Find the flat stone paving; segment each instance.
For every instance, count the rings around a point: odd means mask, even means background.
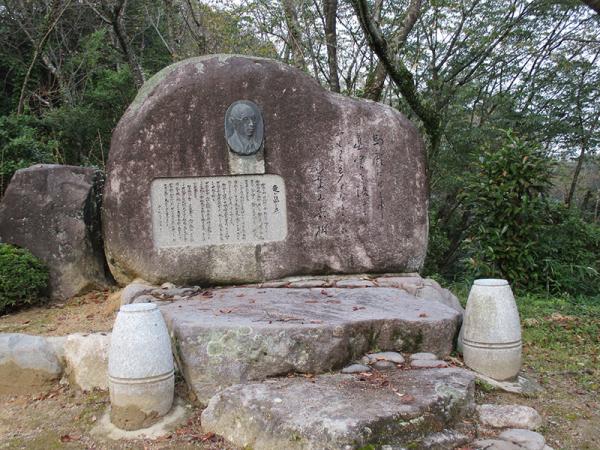
[[[295,450],[360,448],[369,444],[376,446],[390,445],[394,448],[439,448],[440,436],[444,438],[443,448],[450,448],[467,442],[468,436],[449,430],[469,417],[474,408],[474,376],[467,371],[455,368],[428,370],[400,370],[371,376],[338,374],[317,376],[313,378],[298,377],[234,386],[226,389],[212,398],[202,415],[203,431],[219,434],[239,447],[265,450],[284,449]]]
[[[460,320],[460,313],[439,302],[417,298],[399,289],[370,287],[349,289],[330,288],[296,289],[228,288],[202,292],[170,303],[160,302],[160,307],[175,340],[180,365],[187,382],[193,389],[201,402],[205,403],[222,388],[236,384],[261,380],[294,372],[317,374],[339,369],[373,350],[408,352],[432,352],[442,358],[450,353]]]

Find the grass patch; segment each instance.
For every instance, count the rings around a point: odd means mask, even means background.
[[[600,387],[598,379],[600,363],[600,296],[592,297],[547,297],[535,295],[527,295],[516,298],[521,318],[524,348],[524,362],[544,379],[549,376],[558,375],[573,376],[580,388],[587,390],[598,391]]]

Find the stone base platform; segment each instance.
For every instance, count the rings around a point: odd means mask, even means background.
[[[225,387],[294,373],[319,374],[339,369],[370,351],[431,352],[442,358],[451,353],[461,320],[461,312],[440,302],[414,296],[401,289],[380,287],[356,288],[275,288],[239,287],[193,292],[173,301],[160,301],[159,305],[171,332],[180,369],[200,401],[206,404],[211,397]]]
[[[470,435],[456,430],[471,431],[469,422],[462,423],[474,412],[474,376],[461,368],[421,370],[400,370],[370,375],[323,375],[312,378],[298,377],[229,387],[213,397],[202,415],[203,430],[221,435],[239,447],[266,450],[284,449],[321,450],[338,449],[376,448],[450,449],[470,441]]]

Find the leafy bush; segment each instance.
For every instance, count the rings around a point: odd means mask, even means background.
[[[540,242],[537,250],[542,272],[543,281],[546,291],[556,293],[596,295],[600,292],[600,225],[584,222],[579,215],[561,204],[552,205],[542,230],[543,238]]]
[[[41,302],[48,285],[49,278],[48,271],[44,264],[27,250],[6,244],[0,244],[0,314],[10,308],[28,304],[33,304]]]
[[[472,173],[465,180],[465,186],[462,200],[470,215],[468,234],[463,246],[471,273],[466,276],[507,278],[517,289],[523,288],[551,293],[592,294],[600,291],[600,226],[586,223],[578,216],[560,204],[549,202],[544,195],[551,178],[552,162],[540,152],[536,145],[522,141],[508,132],[506,144],[496,151],[486,151]]]
[[[519,287],[531,287],[540,284],[541,274],[536,246],[543,237],[543,227],[548,204],[542,194],[548,186],[551,172],[551,162],[539,150],[537,145],[523,142],[507,131],[505,144],[496,151],[487,150],[465,181],[463,201],[471,216],[468,238],[465,243],[470,256],[469,261],[476,276],[504,277]]]

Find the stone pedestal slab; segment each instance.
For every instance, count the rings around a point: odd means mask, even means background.
[[[339,374],[318,376],[313,379],[299,377],[252,384],[232,386],[213,397],[202,415],[203,430],[221,435],[238,446],[257,450],[286,449],[293,450],[363,448],[370,444],[378,448],[388,445],[394,448],[454,448],[462,438],[454,433],[455,442],[444,441],[445,447],[438,446],[440,432],[456,425],[472,413],[474,406],[474,376],[463,369],[447,369],[394,371],[381,378]]]
[[[416,298],[396,288],[365,288],[343,289],[334,288],[294,289],[227,288],[201,292],[193,296],[168,303],[160,301],[160,307],[170,329],[183,374],[201,402],[205,403],[219,390],[228,386],[296,372],[314,374],[339,369],[370,351],[431,352],[443,358],[450,353],[460,320],[460,313],[444,304]]]

